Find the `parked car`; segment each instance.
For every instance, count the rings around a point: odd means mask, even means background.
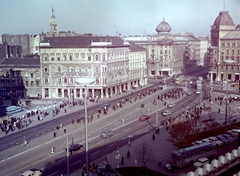
[[[213,143],[215,143],[217,147],[220,147],[224,145],[224,143],[216,138],[217,137],[211,136],[213,137],[206,138],[208,139]]]
[[[144,121],[149,120],[150,116],[151,115],[142,114],[139,119],[140,121]]]
[[[106,165],[107,166],[98,167],[96,171],[99,176],[117,176],[118,175],[113,169],[112,170],[110,166]]]
[[[225,133],[228,134],[236,140],[238,139],[238,134],[233,132],[230,130]]]
[[[168,104],[168,107],[170,108],[175,107],[175,103],[172,103]]]
[[[198,145],[203,143],[203,141],[201,140],[199,140],[194,142],[193,141],[192,145]]]
[[[78,143],[74,143],[76,144],[70,144],[69,147],[69,152],[77,151],[78,150],[83,149],[83,145]],[[65,151],[67,151],[67,148],[65,148]]]
[[[171,111],[169,110],[164,110],[162,113],[162,115],[167,116],[171,114]]]
[[[224,144],[228,144],[230,141],[220,134],[220,135],[215,136],[217,137],[217,139],[221,140]]]
[[[231,135],[224,133],[226,134],[222,134],[222,136],[224,136],[228,141],[229,139],[230,143],[232,143],[236,140],[230,136]]]
[[[240,129],[234,129],[230,130],[231,132],[237,135],[238,135],[238,134],[240,131]]]
[[[106,130],[104,131],[99,135],[103,138],[107,138],[114,135],[114,134],[113,130]]]
[[[192,92],[191,91],[187,91],[186,94],[188,95],[192,95]]]
[[[209,159],[205,157],[198,159],[195,163],[194,161],[193,167],[198,168],[202,167],[207,163],[209,163]]]
[[[201,90],[197,90],[196,93],[196,94],[200,95],[198,94],[201,94]]]
[[[21,176],[42,176],[42,171],[40,170],[29,170],[25,171],[22,175],[21,173]]]

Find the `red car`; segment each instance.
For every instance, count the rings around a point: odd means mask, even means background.
[[[148,115],[140,115],[142,116],[138,119],[141,121],[145,121],[149,119],[151,117]]]

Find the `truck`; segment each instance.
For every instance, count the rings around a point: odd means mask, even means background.
[[[181,83],[185,78],[185,76],[184,75],[180,75],[182,76],[177,76],[179,77],[175,78],[175,84],[181,84]]]

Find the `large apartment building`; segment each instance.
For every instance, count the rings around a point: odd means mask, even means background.
[[[40,60],[42,80],[42,97],[47,99],[50,98],[67,98],[71,99],[76,98],[82,98],[84,94],[84,88],[80,86],[76,83],[76,79],[82,77],[90,77],[95,78],[94,84],[88,87],[88,95],[94,98],[104,97],[108,98],[115,94],[130,90],[134,87],[143,86],[147,84],[146,69],[146,53],[144,48],[125,42],[120,37],[102,36],[75,36],[73,37],[46,37],[40,44]]]
[[[226,80],[234,82],[239,80],[240,62],[240,25],[235,25],[233,20],[228,11],[224,10],[225,11],[220,11],[211,28],[211,45],[208,49],[208,57],[209,75],[209,79],[213,81],[226,81]],[[225,62],[227,60],[232,60],[233,63],[229,64]]]

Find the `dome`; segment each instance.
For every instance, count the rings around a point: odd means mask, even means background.
[[[240,24],[238,24],[235,29],[238,30],[240,30]]]
[[[159,24],[156,28],[156,30],[158,33],[161,32],[170,32],[171,31],[171,27],[170,26],[164,19],[163,17],[163,21],[160,23]]]
[[[213,25],[215,26],[226,25],[235,25],[232,18],[229,14],[228,11],[220,11],[218,16],[215,20]]]

